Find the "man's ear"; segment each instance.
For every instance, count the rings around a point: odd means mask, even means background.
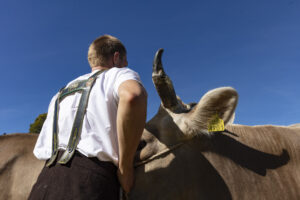
[[[115,52],[113,56],[113,66],[117,66],[119,64],[120,60],[120,53],[119,52]]]

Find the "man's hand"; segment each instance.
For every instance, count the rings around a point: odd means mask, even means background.
[[[117,173],[120,184],[126,194],[128,194],[130,191],[133,185],[134,181],[134,169],[133,167],[129,169],[123,171],[123,170],[118,169],[118,172]]]
[[[121,185],[123,189],[126,193],[129,193],[133,185],[134,181],[134,158],[143,130],[145,126],[147,105],[147,94],[144,88],[136,81],[132,80],[128,80],[123,83],[119,86],[118,92],[119,96],[119,101],[117,117],[117,126],[118,136],[119,150],[118,177]]]

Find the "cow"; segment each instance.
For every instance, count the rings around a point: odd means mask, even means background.
[[[176,94],[172,82],[163,69],[161,58],[163,50],[161,48],[155,56],[152,76],[154,84],[161,99],[161,104],[157,114],[146,124],[140,145],[136,154],[135,167],[136,178],[134,186],[127,198],[132,200],[147,199],[179,200],[206,199],[300,199],[300,127],[294,126],[273,126],[269,125],[251,126],[232,124],[238,100],[238,95],[235,89],[228,87],[217,88],[206,93],[198,103],[185,104]],[[44,163],[35,159],[31,153],[37,136],[30,134],[23,135],[1,136],[0,143],[0,195],[0,199],[25,199],[29,192]],[[224,123],[225,129],[213,130],[209,128],[214,121]],[[9,183],[6,187],[3,183]]]
[[[23,200],[27,199],[33,185],[36,181],[39,174],[41,170],[44,165],[44,162],[36,159],[33,154],[33,150],[38,134],[9,134],[7,135],[0,136],[0,200]]]
[[[142,138],[141,146],[137,154],[136,175],[136,181],[133,189],[129,195],[129,199],[162,199],[166,200],[195,199],[287,199],[300,199],[300,126],[287,127],[266,125],[258,126],[231,125],[238,99],[237,92],[232,88],[226,87],[213,90],[204,95],[198,103],[186,104],[177,97],[171,81],[164,71],[161,61],[162,50],[159,50],[156,55],[153,67],[153,81],[161,99],[162,103],[156,116],[147,123]],[[212,117],[217,114],[226,124],[226,129],[222,131],[208,132],[208,126]]]

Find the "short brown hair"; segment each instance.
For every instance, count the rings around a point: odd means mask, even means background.
[[[107,65],[107,60],[113,56],[115,52],[119,52],[121,57],[125,56],[126,54],[126,49],[119,39],[110,35],[103,35],[94,40],[90,46],[88,52],[88,61],[91,67],[102,66]]]

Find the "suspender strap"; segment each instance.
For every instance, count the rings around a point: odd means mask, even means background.
[[[91,90],[98,75],[102,73],[105,70],[100,70],[86,80],[72,84],[67,88],[61,90],[59,95],[55,103],[55,111],[53,127],[52,151],[52,155],[46,166],[48,167],[52,165],[56,159],[58,151],[57,122],[59,107],[59,102],[66,96],[75,92],[82,91],[81,97],[78,108],[73,125],[71,133],[66,151],[63,154],[58,162],[58,163],[62,164],[66,164],[70,160],[74,154],[80,138],[82,127],[83,120],[86,110],[88,103],[89,95]]]
[[[50,159],[47,163],[46,166],[48,167],[53,164],[53,163],[56,159],[58,152],[58,146],[57,148],[58,143],[58,139],[57,132],[58,132],[57,127],[57,122],[59,107],[59,98],[61,94],[64,89],[64,86],[59,92],[59,94],[55,102],[54,114],[53,121],[53,125],[52,148],[52,155]]]

